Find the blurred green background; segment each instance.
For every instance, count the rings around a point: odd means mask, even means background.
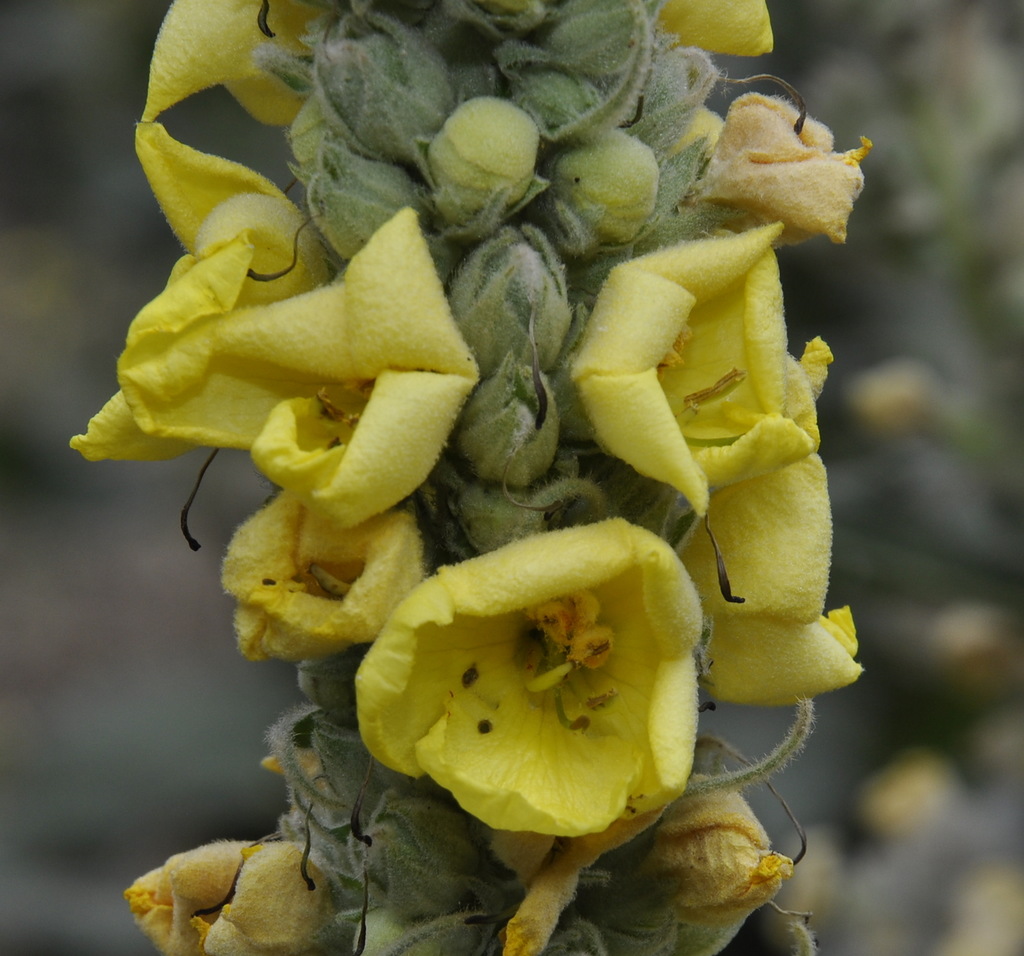
[[[792,907],[810,907],[828,956],[1020,956],[1024,951],[1024,636],[1024,3],[1014,0],[775,0],[776,54],[753,61],[722,62],[731,76],[774,71],[794,83],[844,151],[866,134],[876,143],[845,248],[820,239],[780,251],[793,351],[821,333],[838,357],[821,402],[823,445],[836,512],[832,605],[853,604],[867,671],[860,684],[821,699],[819,728],[802,758],[777,783],[811,834],[811,852],[788,889]],[[269,492],[244,455],[223,452],[208,475],[193,510],[192,529],[205,547],[192,554],[177,531],[178,514],[204,456],[200,452],[166,463],[84,463],[66,444],[115,389],[114,363],[131,317],[160,287],[179,252],[133,159],[132,126],[142,109],[149,53],[166,5],[164,0],[7,0],[0,8],[0,363],[0,604],[5,620],[0,641],[0,946],[9,956],[142,956],[150,951],[119,896],[125,885],[172,854],[217,837],[255,839],[272,829],[285,799],[278,779],[258,767],[265,728],[299,697],[290,665],[245,663],[233,649],[230,602],[219,591],[218,564],[231,531]],[[283,184],[290,178],[280,134],[251,122],[222,90],[197,95],[167,115],[169,129],[189,144],[241,160]],[[703,724],[753,756],[773,745],[791,715],[722,707]],[[796,839],[777,803],[755,794],[754,802],[783,852],[796,852]],[[778,944],[779,920],[746,928],[729,952],[767,952]],[[722,112],[737,88],[726,87],[716,106]]]

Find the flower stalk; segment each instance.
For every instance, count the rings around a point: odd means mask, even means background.
[[[275,843],[201,848],[142,878],[127,894],[141,927],[164,954],[443,954],[447,956],[717,952],[791,872],[738,793],[768,778],[799,750],[811,727],[808,703],[779,749],[735,773],[693,773],[702,689],[718,700],[769,706],[795,703],[857,679],[855,627],[848,609],[823,614],[832,532],[815,406],[832,352],[816,338],[799,359],[789,356],[775,246],[819,233],[842,240],[867,147],[834,154],[828,129],[810,119],[796,132],[784,104],[741,96],[723,123],[702,106],[718,75],[709,53],[758,54],[773,44],[764,0],[722,5],[696,0],[359,0],[175,0],[157,42],[137,150],[157,198],[186,249],[166,287],[132,322],[117,370],[118,392],[71,444],[88,458],[168,459],[197,446],[243,449],[277,490],[230,542],[222,573],[243,655],[296,661],[308,703],[274,726],[268,766],[284,775],[290,800]],[[157,118],[181,99],[223,84],[256,119],[287,128],[300,197],[231,160],[200,153],[170,137]]]

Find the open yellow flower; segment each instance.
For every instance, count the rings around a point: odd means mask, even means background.
[[[417,488],[434,465],[462,404],[476,380],[476,366],[455,325],[414,212],[407,209],[397,213],[350,263],[343,281],[280,301],[238,308],[252,257],[251,242],[243,234],[176,272],[164,293],[142,310],[133,323],[117,369],[125,404],[140,431],[163,442],[250,449],[257,466],[272,480],[344,525],[354,525],[388,508]],[[121,421],[104,409],[72,444],[89,457],[127,457],[117,452]],[[135,451],[138,445],[126,442],[125,451]]]
[[[745,599],[743,604],[727,602],[721,592],[712,540],[697,526],[681,555],[701,594],[713,629],[708,651],[710,670],[703,682],[716,698],[737,703],[764,705],[786,705],[854,682],[863,668],[852,659],[858,650],[848,609],[822,616],[830,563],[831,521],[825,469],[816,454],[786,468],[724,488],[712,494],[709,512],[711,526],[723,557],[732,593]]]
[[[697,514],[705,513],[710,488],[735,482],[796,462],[817,449],[817,431],[794,419],[787,405],[789,364],[777,263],[771,245],[783,227],[777,223],[737,235],[684,242],[615,267],[596,300],[585,340],[571,372],[600,444],[643,474],[671,485],[684,494]]]
[[[627,812],[658,808],[683,791],[690,771],[697,715],[694,646],[700,635],[703,615],[695,591],[673,551],[659,538],[618,518],[592,525],[536,535],[441,571],[420,585],[398,607],[364,659],[356,679],[359,728],[369,750],[388,767],[416,776],[426,773],[449,790],[467,811],[495,828],[571,836],[601,831]]]
[[[156,43],[151,63],[148,94],[143,119],[150,122],[165,110],[191,95],[212,86],[223,84],[255,118],[271,124],[284,125],[291,122],[301,105],[302,98],[281,81],[260,69],[253,60],[253,51],[261,44],[271,42],[292,53],[301,53],[307,50],[302,41],[313,19],[319,15],[315,7],[293,0],[273,0],[266,25],[276,36],[271,39],[261,31],[258,20],[260,5],[252,0],[175,0],[164,19]]]
[[[231,541],[224,561],[222,584],[239,602],[235,614],[235,628],[242,654],[252,660],[275,658],[294,661],[322,657],[340,652],[353,643],[372,641],[395,606],[423,577],[421,540],[412,515],[391,511],[348,530],[326,517],[306,509],[295,497],[284,491],[240,527]]]
[[[769,15],[765,0],[730,0],[726,3],[719,0],[669,0],[660,11],[661,27],[678,37],[681,43],[718,53],[754,56],[769,52],[773,49],[773,37]]]
[[[738,97],[730,107],[701,187],[702,199],[724,203],[749,211],[759,221],[782,221],[786,227],[781,240],[793,243],[817,234],[826,234],[832,242],[845,242],[848,217],[865,181],[859,165],[872,146],[863,137],[861,147],[842,153],[834,153],[832,132],[818,121],[807,117],[799,134],[793,129],[799,115],[795,106],[780,98],[751,93]]]

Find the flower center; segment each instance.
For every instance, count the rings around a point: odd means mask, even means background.
[[[548,601],[527,610],[526,617],[533,624],[532,635],[537,641],[527,654],[525,688],[531,694],[552,690],[560,722],[572,730],[586,729],[590,721],[585,714],[570,720],[565,711],[562,699],[562,687],[574,672],[582,668],[593,670],[602,666],[610,656],[614,641],[612,628],[597,622],[601,604],[591,591],[580,591]],[[616,695],[613,690],[584,700],[585,706],[593,709],[606,704]]]

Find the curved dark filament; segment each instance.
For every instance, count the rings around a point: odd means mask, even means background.
[[[711,530],[708,514],[705,513],[704,524],[715,554],[719,586],[722,596],[726,602],[740,604],[745,602],[745,598],[733,595],[724,559],[716,539]]]
[[[262,0],[260,10],[257,16],[257,22],[260,30],[267,38],[274,38],[276,34],[269,26],[267,21],[270,5],[269,0]]]
[[[723,78],[725,82],[745,84],[761,81],[768,81],[773,82],[780,86],[790,98],[798,109],[799,115],[793,127],[794,133],[798,135],[802,132],[807,116],[807,111],[804,99],[796,89],[787,81],[773,74],[762,73],[748,77],[735,79],[726,77]]]
[[[311,832],[310,821],[313,805],[311,802],[305,812],[305,840],[304,847],[300,862],[300,873],[306,885],[308,890],[312,892],[316,889],[316,884],[308,872],[308,862],[311,850]]]
[[[281,278],[291,272],[296,266],[298,262],[298,241],[302,230],[312,223],[313,219],[309,217],[297,229],[293,239],[292,259],[289,265],[283,269],[273,273],[262,274],[258,273],[251,269],[247,269],[247,277],[255,281],[268,282]]]
[[[200,542],[191,535],[188,525],[188,518],[190,510],[206,472],[220,449],[215,447],[210,453],[199,470],[193,487],[180,513],[180,528],[191,550],[198,551],[201,547]]]

